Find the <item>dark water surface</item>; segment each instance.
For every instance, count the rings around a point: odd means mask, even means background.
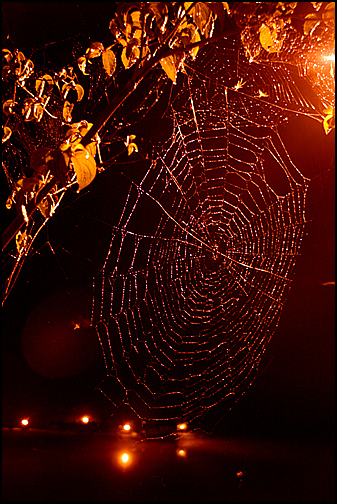
[[[175,502],[334,502],[334,451],[324,446],[314,446],[246,439],[218,439],[187,433],[177,440],[156,440],[136,441],[130,437],[124,439],[101,433],[84,434],[67,432],[15,429],[3,429],[3,464],[2,499],[8,502]],[[122,462],[122,454],[128,454],[128,461]]]

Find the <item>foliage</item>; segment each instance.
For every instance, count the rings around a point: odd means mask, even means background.
[[[17,180],[9,180],[12,192],[6,203],[7,208],[15,205],[24,223],[31,220],[36,207],[45,220],[53,214],[59,201],[59,192],[75,186],[80,192],[93,181],[99,168],[94,157],[99,154],[100,131],[138,85],[151,71],[161,69],[161,77],[176,85],[180,74],[186,73],[186,68],[197,56],[202,46],[233,34],[239,34],[247,58],[251,63],[262,61],[291,63],[305,75],[318,99],[312,105],[319,116],[326,134],[334,127],[334,94],[326,91],[334,80],[334,63],[325,61],[319,64],[310,57],[315,53],[322,55],[327,47],[334,51],[335,3],[312,2],[305,3],[312,11],[297,15],[301,3],[295,2],[157,2],[118,2],[109,26],[113,41],[106,48],[102,42],[93,42],[73,63],[57,71],[36,70],[33,61],[18,50],[2,49],[2,77],[5,89],[3,101],[3,143],[19,142],[30,158],[30,174],[23,173]],[[105,111],[90,123],[79,116],[79,103],[87,99],[86,91],[78,78],[91,78],[97,67],[101,68],[109,88],[108,104]],[[121,140],[121,144],[128,155],[138,152],[135,136],[132,132]],[[26,241],[16,232],[17,250],[23,251]],[[125,87],[120,89],[114,85],[116,76],[124,75]],[[246,83],[240,79],[234,89],[238,92]],[[269,95],[260,89],[258,98],[264,99]]]
[[[150,2],[146,3],[135,2],[131,3],[123,3],[118,7],[115,15],[110,24],[110,31],[117,41],[123,48],[121,56],[121,60],[126,70],[137,64],[141,66],[157,54],[159,48],[166,47],[170,49],[185,49],[193,44],[200,42],[202,38],[207,39],[212,37],[216,19],[220,19],[221,27],[223,27],[224,13],[229,11],[229,6],[227,2],[187,2],[183,4],[178,2]],[[177,72],[183,69],[184,60],[189,56],[195,58],[199,49],[198,44],[188,50],[165,56],[160,59],[160,63],[167,76],[176,84]]]

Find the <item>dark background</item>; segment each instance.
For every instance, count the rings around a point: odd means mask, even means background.
[[[261,376],[217,426],[215,432],[226,435],[269,437],[273,439],[288,438],[313,442],[331,442],[334,436],[334,315],[335,287],[334,256],[335,230],[334,131],[326,137],[321,124],[306,118],[294,117],[281,132],[293,160],[303,173],[312,179],[307,200],[307,225],[300,256],[297,263],[292,289],[283,310],[280,322],[261,368]],[[92,184],[78,203],[73,203],[73,195],[63,206],[50,225],[50,241],[57,238],[59,245],[54,256],[47,246],[27,261],[13,290],[3,308],[3,424],[17,426],[23,416],[28,416],[37,423],[43,419],[48,422],[56,418],[74,419],[86,411],[96,418],[110,417],[112,411],[111,406],[95,389],[102,376],[102,364],[98,344],[89,328],[81,330],[78,341],[73,341],[71,349],[66,335],[62,341],[63,349],[59,355],[53,354],[60,363],[73,372],[72,376],[61,377],[46,377],[31,368],[24,356],[22,339],[32,325],[30,317],[35,309],[35,320],[41,321],[44,313],[54,313],[55,331],[62,325],[62,316],[72,320],[81,315],[86,320],[90,315],[92,277],[103,264],[110,238],[109,229],[94,217],[99,214],[102,187],[113,182],[113,174],[104,172]],[[46,55],[52,55],[54,43],[66,40],[80,33],[94,41],[113,43],[108,27],[112,14],[112,4],[87,2],[76,3],[4,2],[3,7],[3,47],[11,49],[17,47],[28,57],[46,44]],[[71,313],[63,314],[64,299],[69,300]],[[5,227],[10,220],[11,216],[7,213],[2,221]],[[91,350],[85,352],[83,338],[88,342],[85,346]],[[63,364],[67,351],[70,361]],[[50,362],[51,367],[57,368],[56,363]]]

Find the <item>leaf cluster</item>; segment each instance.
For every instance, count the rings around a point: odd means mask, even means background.
[[[229,7],[227,2],[144,2],[121,3],[109,25],[111,32],[117,42],[122,46],[121,61],[126,70],[134,66],[141,67],[161,50],[162,56],[160,63],[167,76],[176,84],[178,70],[183,70],[184,59],[188,56],[195,58],[199,50],[198,43],[203,39],[210,38],[213,33],[216,19],[218,18],[222,28],[226,10],[229,13]]]
[[[334,126],[334,105],[331,101],[331,89],[334,84],[334,66],[331,62],[331,71],[327,68],[326,56],[334,52],[335,38],[335,3],[309,2],[305,4],[306,12],[311,8],[312,12],[302,14],[303,10],[303,5],[297,2],[236,2],[231,7],[231,16],[241,29],[241,39],[245,54],[249,62],[270,61],[270,63],[277,61],[289,64],[297,69],[297,76],[304,77],[309,83],[315,97],[314,102],[309,98],[311,105],[321,117],[324,130],[327,134]]]
[[[112,46],[110,46],[105,49],[103,44],[100,42],[93,42],[87,49],[84,55],[80,57],[77,61],[79,68],[84,75],[90,75],[87,71],[89,66],[92,64],[92,59],[101,57],[104,70],[109,77],[113,75],[116,69],[117,63],[116,56],[112,50]]]
[[[297,6],[297,2],[235,2],[231,9],[231,15],[237,24],[241,29],[241,39],[245,52],[247,58],[251,61],[256,61],[259,56],[263,56],[263,52],[272,53],[277,53],[281,51],[285,40],[287,36],[287,30],[292,22],[292,17]]]
[[[11,76],[23,85],[30,76],[34,71],[34,66],[33,62],[25,57],[23,53],[17,50],[13,51],[13,53],[7,49],[2,49],[2,78],[6,83]]]
[[[14,191],[7,201],[6,208],[11,208],[12,204],[15,203],[17,210],[25,216],[25,208],[33,201],[37,203],[41,190],[54,178],[55,183],[53,188],[48,193],[47,197],[37,204],[40,211],[45,218],[50,216],[53,212],[58,199],[57,192],[60,185],[63,187],[77,183],[79,192],[89,185],[96,176],[96,162],[94,157],[96,154],[96,144],[98,140],[89,144],[85,147],[81,144],[81,140],[93,125],[84,120],[80,122],[72,124],[65,135],[65,139],[58,149],[51,149],[47,147],[41,147],[35,150],[30,160],[30,167],[33,172],[32,177],[25,177],[20,179],[16,182]]]
[[[312,2],[315,12],[307,14],[303,25],[303,33],[308,36],[317,41],[321,40],[325,34],[334,39],[335,25],[335,2],[331,2],[324,6],[322,2]]]
[[[72,121],[72,113],[75,101],[81,101],[84,96],[84,89],[79,83],[72,67],[64,68],[60,71],[51,75],[46,73],[39,75],[34,72],[34,63],[25,57],[22,52],[18,51],[11,52],[7,49],[2,49],[3,80],[12,86],[12,97],[3,101],[3,112],[6,118],[2,139],[3,143],[9,139],[15,129],[19,136],[24,135],[28,137],[29,133],[18,119],[22,118],[24,122],[33,122],[37,124],[41,122],[45,115],[48,115],[50,127],[50,119],[54,120],[55,128],[48,128],[48,132]]]

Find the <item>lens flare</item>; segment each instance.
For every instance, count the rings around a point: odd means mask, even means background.
[[[123,427],[124,431],[130,431],[131,430],[131,426],[129,424],[125,424]]]
[[[28,423],[28,419],[23,419],[21,422],[22,425],[27,426],[29,422]]]
[[[126,464],[130,462],[130,457],[128,453],[123,453],[121,456],[121,462],[124,464]]]
[[[85,424],[89,423],[89,417],[87,416],[83,416],[81,420],[83,421],[81,422]]]

